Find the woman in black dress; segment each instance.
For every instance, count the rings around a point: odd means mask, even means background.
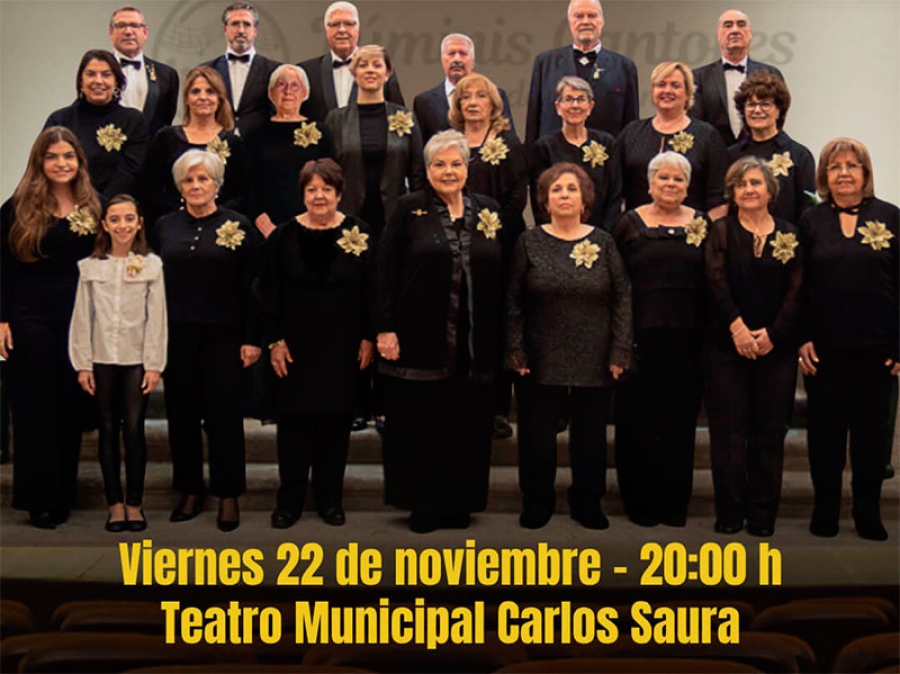
[[[807,335],[799,351],[801,369],[806,376],[809,410],[808,449],[816,502],[809,530],[816,536],[830,537],[838,534],[842,483],[848,432],[852,472],[853,516],[859,536],[876,541],[889,538],[880,518],[880,499],[885,457],[892,441],[886,428],[897,409],[890,406],[892,388],[900,371],[900,230],[900,209],[874,197],[872,162],[867,148],[857,140],[840,137],[827,143],[820,154],[816,180],[819,195],[827,201],[804,212],[799,225],[805,250]]]
[[[162,128],[152,140],[141,176],[141,183],[150,230],[159,218],[183,206],[183,200],[178,186],[172,182],[172,168],[177,159],[190,149],[208,150],[218,154],[225,166],[224,180],[216,200],[225,208],[243,213],[246,187],[244,180],[244,144],[236,132],[230,103],[221,76],[212,68],[200,65],[187,73],[183,87],[183,123]]]
[[[143,163],[149,139],[146,121],[140,111],[122,106],[118,100],[127,82],[120,65],[110,52],[103,50],[90,50],[84,54],[79,65],[76,78],[77,99],[71,106],[52,112],[43,127],[62,126],[71,130],[79,140],[85,154],[92,183],[97,192],[107,198],[120,193],[132,193],[136,185],[136,177]]]
[[[510,122],[503,114],[503,104],[497,88],[486,76],[473,72],[458,82],[451,97],[449,117],[450,126],[466,135],[470,153],[467,187],[470,191],[493,198],[500,204],[500,217],[504,227],[505,240],[511,247],[525,228],[523,213],[527,198],[528,164],[524,147],[510,128]],[[511,406],[512,380],[510,374],[502,371],[496,387],[494,437],[500,439],[512,437],[513,432],[508,420]],[[504,279],[508,274],[508,256],[505,260]]]
[[[409,191],[421,190],[425,184],[421,132],[411,111],[384,99],[384,84],[392,73],[390,56],[382,46],[368,45],[358,48],[349,65],[358,89],[357,102],[331,111],[325,120],[335,143],[335,158],[342,168],[345,182],[339,209],[344,213],[361,218],[368,225],[375,247],[385,224],[391,222],[399,199]],[[359,408],[352,423],[353,430],[365,429],[369,416],[375,413],[377,429],[383,430],[384,418],[380,409],[378,377],[369,368],[360,374]]]
[[[182,496],[169,519],[175,523],[190,520],[200,513],[204,494],[202,429],[206,431],[209,453],[210,493],[220,498],[217,526],[223,531],[235,530],[239,524],[238,496],[245,490],[245,468],[241,373],[260,358],[258,322],[250,306],[250,286],[261,234],[242,214],[216,206],[215,195],[224,178],[225,166],[218,154],[209,151],[189,150],[176,161],[171,171],[185,201],[185,208],[160,218],[154,233],[154,247],[164,262],[169,330],[168,353],[164,390],[172,455],[174,487]]]
[[[545,526],[554,512],[556,502],[557,422],[567,406],[570,413],[570,451],[572,480],[567,494],[571,517],[588,529],[605,529],[610,525],[600,506],[606,490],[606,428],[613,385],[630,365],[632,346],[631,288],[625,268],[611,235],[604,230],[588,224],[594,186],[585,171],[575,164],[560,163],[545,171],[538,180],[538,197],[551,222],[527,231],[516,244],[506,301],[506,367],[517,372],[516,390],[519,407],[519,480],[523,498],[522,527],[536,529]]]
[[[772,215],[769,209],[777,196],[778,184],[768,164],[750,155],[733,163],[726,177],[726,193],[735,207],[729,215],[713,223],[705,249],[705,264],[711,311],[704,348],[704,398],[708,414],[716,514],[715,531],[727,534],[738,533],[746,522],[748,534],[767,537],[773,535],[781,493],[784,441],[793,408],[797,374],[796,350],[802,274],[802,264],[795,226]]]
[[[502,306],[502,228],[497,201],[465,191],[469,155],[465,136],[449,129],[432,137],[424,150],[430,188],[402,197],[381,239],[378,257],[379,296],[378,331],[379,370],[384,376],[384,403],[388,421],[383,443],[386,504],[413,511],[408,526],[420,534],[440,528],[468,528],[471,514],[486,508],[491,451],[493,383],[499,361]],[[433,421],[439,415],[450,423],[435,434]]]
[[[0,210],[0,272],[2,276],[2,303],[0,307],[0,355],[9,360],[10,395],[14,439],[13,508],[29,511],[32,525],[49,530],[66,520],[76,497],[76,480],[81,441],[79,410],[80,387],[68,358],[68,331],[78,283],[78,261],[90,255],[100,217],[100,205],[89,176],[86,156],[74,133],[65,127],[52,127],[40,133],[31,150],[26,171],[14,195]]]
[[[772,207],[772,214],[797,225],[802,211],[811,206],[815,188],[815,162],[810,150],[793,140],[783,129],[787,113],[791,103],[791,96],[783,80],[764,68],[750,73],[736,91],[734,103],[745,128],[749,133],[728,149],[731,162],[749,154],[760,158],[768,163],[779,183],[778,195]]]
[[[693,103],[694,85],[692,71],[680,62],[664,62],[655,67],[651,75],[652,100],[657,112],[653,117],[632,122],[623,129],[617,140],[617,160],[620,161],[626,211],[650,202],[647,178],[647,167],[651,159],[659,153],[670,150],[683,154],[692,165],[692,179],[684,204],[689,207],[709,213],[711,218],[722,217],[726,211],[723,182],[728,164],[727,148],[715,128],[705,122],[690,118],[687,113]]]
[[[695,432],[702,394],[702,355],[705,297],[703,248],[710,223],[703,213],[683,205],[691,178],[690,164],[680,153],[665,152],[652,159],[648,167],[651,202],[621,216],[613,234],[632,283],[634,315],[635,350],[633,367],[626,378],[617,385],[615,446],[618,483],[629,520],[639,525],[684,526],[692,490]]]
[[[278,378],[277,394],[278,452],[280,485],[271,523],[274,528],[289,528],[300,518],[305,501],[311,467],[315,507],[326,524],[343,525],[342,489],[349,444],[350,424],[354,410],[358,370],[367,368],[375,351],[368,331],[370,264],[373,256],[365,223],[336,209],[344,186],[339,165],[328,158],[308,162],[300,174],[300,188],[305,204],[305,213],[278,225],[264,245],[253,291],[267,321],[267,334],[271,334],[270,361]]]
[[[310,87],[307,75],[299,66],[285,64],[278,67],[272,74],[269,85],[269,97],[275,107],[275,114],[267,121],[252,130],[246,139],[248,173],[250,188],[247,214],[264,236],[268,236],[279,223],[283,223],[306,210],[302,193],[297,191],[298,175],[308,161],[333,156],[333,145],[329,129],[300,114],[300,107],[309,95]]]
[[[535,142],[532,160],[532,194],[537,195],[536,183],[539,175],[556,163],[567,162],[581,166],[591,178],[594,185],[595,200],[589,224],[611,231],[621,215],[622,183],[619,163],[612,159],[615,148],[615,138],[608,132],[586,128],[586,121],[594,107],[594,91],[586,81],[576,76],[565,76],[559,81],[556,91],[556,110],[564,122],[561,130],[542,137]],[[545,223],[549,219],[546,213],[542,212],[537,199],[533,197],[532,206],[535,223]]]

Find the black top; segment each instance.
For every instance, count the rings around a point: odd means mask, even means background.
[[[703,250],[710,224],[705,214],[694,211],[695,221],[686,227],[647,226],[637,212],[629,211],[622,216],[612,233],[623,259],[632,285],[634,325],[635,331],[657,328],[700,330],[705,320],[705,280]]]
[[[454,371],[458,343],[469,349],[468,375],[472,381],[486,383],[492,381],[499,363],[502,305],[502,232],[492,228],[478,229],[485,210],[499,217],[499,205],[494,200],[475,194],[466,194],[465,220],[460,227],[454,227],[441,200],[430,189],[409,194],[399,200],[394,219],[388,224],[379,243],[377,332],[397,332],[400,349],[399,361],[379,361],[379,371],[388,375],[410,380],[438,380],[465,373]],[[459,317],[461,299],[459,293],[466,287],[468,317]],[[465,334],[455,334],[460,323],[469,326]]]
[[[703,211],[708,211],[724,203],[724,179],[728,166],[727,149],[718,133],[707,123],[692,119],[684,131],[673,134],[662,134],[654,129],[651,118],[631,122],[618,137],[616,148],[621,166],[626,211],[650,202],[647,166],[656,155],[665,151],[678,151],[691,163],[692,172],[690,184],[684,205]]]
[[[536,223],[549,223],[549,217],[539,206],[537,198],[537,180],[541,173],[556,163],[570,162],[580,166],[588,173],[594,184],[595,201],[588,223],[611,232],[621,214],[622,182],[620,166],[614,159],[616,141],[614,137],[608,133],[594,129],[588,129],[588,139],[580,146],[573,145],[566,140],[561,130],[538,139],[534,146],[532,173],[532,209]]]
[[[817,346],[853,350],[871,350],[896,360],[900,359],[900,282],[900,212],[896,206],[878,199],[865,199],[859,212],[855,236],[849,239],[843,235],[837,213],[827,204],[818,205],[806,211],[801,218],[799,227],[805,252],[806,268],[806,333],[803,340],[812,340]]]
[[[367,327],[370,297],[370,266],[374,259],[370,238],[356,249],[344,250],[354,229],[367,236],[366,224],[353,216],[347,216],[338,227],[325,230],[306,228],[294,218],[279,225],[262,246],[257,276],[252,290],[265,318],[268,340],[285,339],[293,360],[288,366],[288,377],[279,380],[278,406],[282,413],[307,414],[353,412],[359,364],[357,358],[361,339],[373,337]]]
[[[250,187],[246,209],[248,215],[253,222],[261,213],[267,213],[273,224],[278,224],[306,211],[298,180],[300,171],[307,161],[334,156],[332,136],[326,125],[311,121],[281,122],[266,120],[246,137],[245,147],[247,158],[247,182]],[[316,131],[321,135],[315,141]]]
[[[518,240],[513,256],[512,269],[506,297],[506,367],[510,369],[529,368],[531,376],[537,384],[561,386],[611,386],[614,380],[609,368],[612,363],[627,369],[630,364],[633,338],[632,325],[631,287],[622,259],[610,234],[596,227],[582,239],[571,241],[557,238],[538,226],[525,232]]]
[[[384,223],[384,208],[381,200],[380,189],[381,177],[384,170],[385,156],[387,145],[388,125],[385,102],[370,104],[358,104],[360,120],[360,139],[362,155],[366,178],[365,200],[360,215],[367,222]]]
[[[0,321],[9,322],[15,308],[27,309],[31,313],[40,313],[52,307],[36,306],[30,303],[37,298],[39,306],[47,301],[63,309],[66,304],[69,313],[72,309],[79,278],[78,261],[90,255],[95,241],[94,234],[85,230],[74,231],[71,223],[66,217],[55,219],[50,223],[40,244],[41,257],[33,262],[23,262],[13,255],[9,245],[9,234],[15,221],[15,210],[13,199],[8,199],[0,209]]]
[[[723,349],[733,349],[729,325],[740,316],[751,331],[765,327],[776,352],[783,354],[794,351],[798,345],[802,273],[802,252],[798,244],[796,227],[784,220],[775,219],[775,230],[767,237],[762,255],[758,259],[754,254],[754,235],[741,225],[736,215],[731,214],[712,223],[705,249],[705,263],[710,305],[709,335]],[[786,238],[786,243],[777,244],[779,234]],[[777,256],[782,249],[785,254],[780,260]]]
[[[470,148],[470,158],[466,187],[470,192],[487,196],[497,201],[500,205],[500,215],[507,239],[513,244],[515,238],[525,230],[523,211],[526,205],[529,173],[527,159],[524,147],[512,131],[505,131],[488,143],[489,149],[496,146],[498,139],[508,149],[504,159],[494,158],[497,164],[490,163],[482,152],[486,147]]]
[[[815,161],[810,151],[782,131],[771,139],[760,142],[753,141],[750,137],[745,137],[728,148],[730,163],[744,156],[752,155],[767,161],[775,173],[779,186],[779,193],[771,209],[773,215],[797,224],[803,211],[812,205],[812,200],[805,192],[815,193]]]
[[[122,106],[115,100],[105,105],[97,106],[80,99],[68,107],[53,112],[46,121],[44,129],[56,125],[68,128],[77,136],[85,152],[93,187],[102,195],[107,198],[119,193],[133,194],[137,175],[143,163],[149,139],[145,117],[140,111]]]
[[[245,173],[244,142],[232,131],[221,130],[217,137],[218,142],[204,143],[190,143],[182,125],[164,127],[153,137],[141,175],[142,202],[145,208],[148,221],[151,225],[162,216],[182,207],[181,194],[173,179],[172,168],[179,157],[190,149],[212,150],[225,160],[225,176],[217,200],[223,207],[244,213]]]
[[[262,240],[260,233],[243,215],[227,209],[217,209],[213,214],[200,218],[194,218],[185,210],[176,211],[160,218],[153,233],[154,248],[163,261],[165,270],[167,310],[170,322],[198,324],[222,324],[244,326],[244,344],[259,344],[259,323],[257,313],[250,310],[249,294],[256,255]]]

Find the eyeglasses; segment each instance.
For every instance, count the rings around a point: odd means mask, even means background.
[[[581,105],[585,105],[589,102],[589,98],[585,96],[571,97],[573,96],[567,96],[560,99],[558,101],[566,105],[571,105],[576,104]]]
[[[295,82],[277,81],[275,85],[275,89],[292,92],[296,92],[303,89],[303,85],[299,82]]]
[[[348,29],[356,27],[359,23],[356,21],[348,20],[346,21],[331,21],[326,24],[326,27],[330,29],[338,29],[343,27]]]
[[[848,163],[846,164],[832,164],[827,166],[826,169],[828,173],[839,173],[844,171],[851,172],[862,170],[862,165],[857,163]]]
[[[764,112],[770,112],[775,106],[774,102],[770,100],[764,101],[757,101],[753,102],[749,101],[745,103],[745,109],[749,110],[758,109]]]
[[[122,31],[127,29],[138,30],[146,28],[146,24],[142,23],[117,22],[112,24],[112,28],[119,31]]]

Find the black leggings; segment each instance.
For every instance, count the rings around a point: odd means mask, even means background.
[[[126,490],[125,504],[138,507],[142,502],[147,455],[144,425],[148,396],[144,395],[140,387],[145,373],[142,365],[124,365],[94,364],[93,368],[96,390],[96,396],[100,412],[99,445],[98,452],[108,505],[124,502],[120,474],[119,432],[121,428],[125,450]]]

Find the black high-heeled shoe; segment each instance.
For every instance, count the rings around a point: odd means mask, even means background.
[[[236,497],[220,498],[217,520],[217,526],[220,531],[227,532],[233,531],[239,527],[240,523],[240,513],[238,501]],[[225,501],[234,501],[234,509],[233,518],[224,519]]]
[[[202,495],[194,494],[182,495],[170,516],[170,522],[184,522],[194,519],[202,510],[203,499]],[[187,508],[190,499],[193,499],[190,509]]]

